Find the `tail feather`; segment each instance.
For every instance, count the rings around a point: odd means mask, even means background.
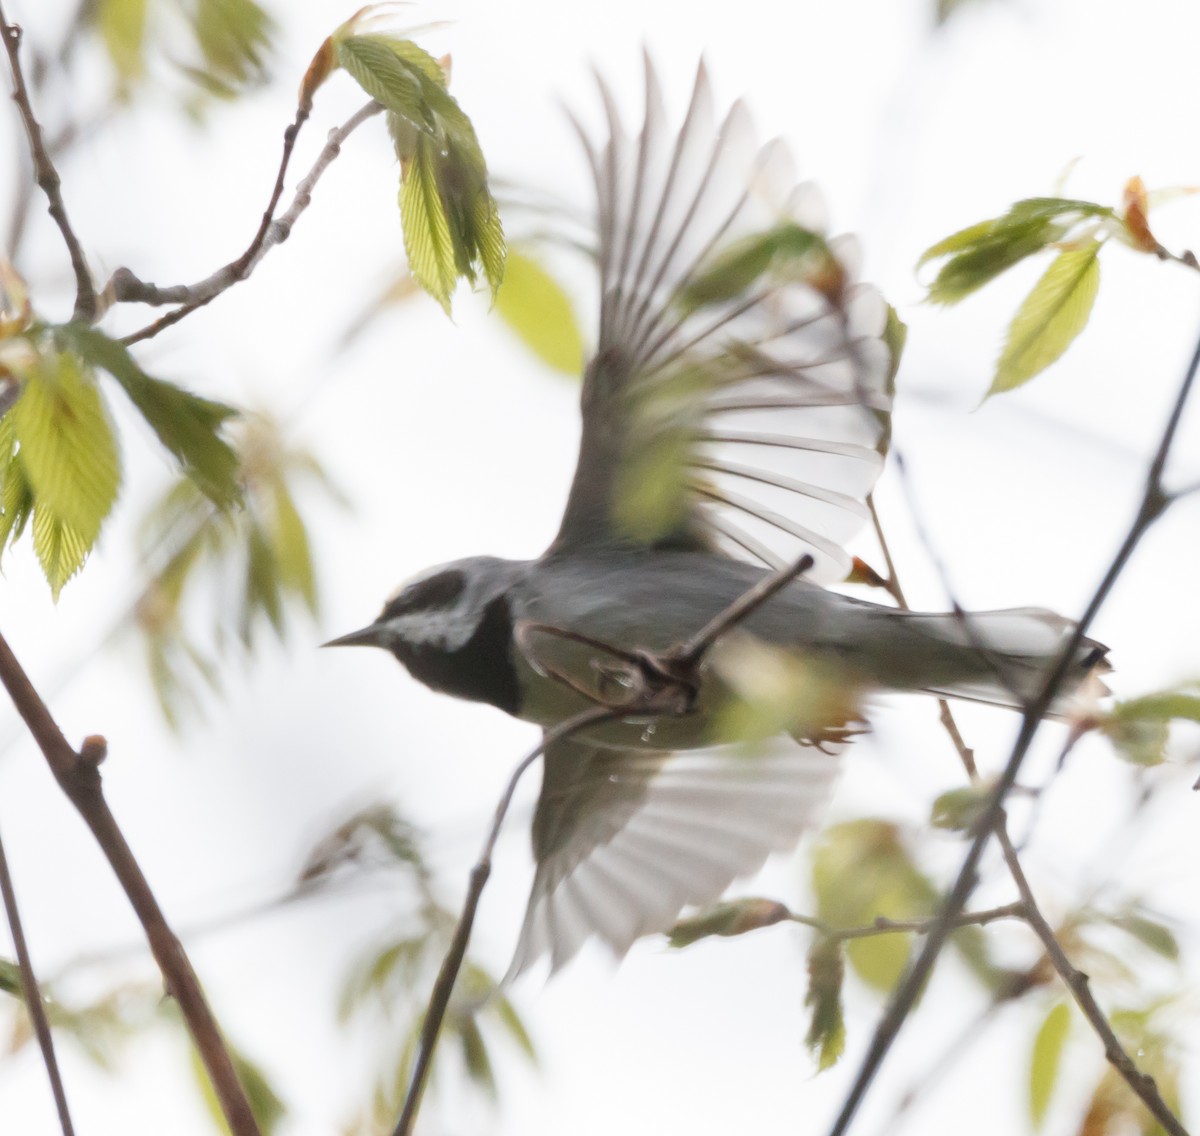
[[[921,689],[936,695],[1017,708],[1037,693],[1075,628],[1074,622],[1045,609],[1023,608],[972,613],[913,616],[924,636],[960,648],[961,673],[947,682],[937,678]],[[1076,647],[1072,662],[1049,712],[1062,714],[1084,680],[1091,674],[1112,670],[1107,660],[1108,647],[1086,636]]]

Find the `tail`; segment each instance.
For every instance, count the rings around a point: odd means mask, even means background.
[[[908,686],[939,696],[1017,708],[1037,695],[1076,626],[1073,622],[1045,609],[1025,608],[973,613],[905,613],[906,631],[924,640],[924,647],[909,658]],[[1108,647],[1085,636],[1074,649],[1074,657],[1048,712],[1052,714],[1063,714],[1086,677],[1112,670],[1107,660]]]

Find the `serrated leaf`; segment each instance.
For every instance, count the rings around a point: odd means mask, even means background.
[[[549,367],[575,377],[581,372],[584,352],[583,339],[572,304],[560,284],[535,260],[521,252],[510,250],[504,272],[503,286],[497,291],[495,310],[531,351]]]
[[[231,406],[195,395],[171,383],[151,377],[139,365],[125,346],[95,330],[77,323],[59,329],[63,341],[89,363],[105,371],[115,379],[167,449],[180,461],[188,477],[216,504],[225,507],[237,500],[240,494],[238,456],[219,432],[223,424],[238,412]]]
[[[446,310],[458,276],[473,282],[481,268],[495,298],[503,275],[505,245],[498,210],[488,187],[486,164],[473,127],[446,87],[446,78],[436,60],[411,41],[383,36],[336,33],[333,39],[336,61],[388,110],[388,124],[401,164],[400,204],[405,243],[413,275]]]
[[[0,552],[20,537],[31,514],[33,505],[33,493],[15,447],[16,442],[12,415],[5,415],[0,421]]]
[[[1080,248],[1064,249],[1055,259],[1019,308],[1011,324],[988,395],[1012,390],[1028,381],[1058,359],[1087,324],[1098,291],[1100,274],[1098,254],[1103,242],[1093,239]]]
[[[805,1043],[817,1059],[818,1071],[824,1071],[836,1063],[844,1051],[845,1039],[845,1024],[841,998],[844,973],[842,946],[837,940],[822,937],[817,939],[808,955],[809,986],[804,1003],[813,1010]]]
[[[85,537],[43,505],[35,503],[32,513],[32,533],[34,550],[52,591],[53,598],[57,600],[63,587],[82,567],[94,541]]]
[[[46,519],[56,518],[90,549],[116,499],[120,481],[120,465],[117,443],[102,396],[93,378],[72,355],[44,354],[38,367],[26,376],[21,397],[11,411],[14,433],[20,448],[20,460],[40,511]]]
[[[457,279],[457,261],[448,218],[437,186],[434,147],[429,140],[418,137],[414,154],[403,176],[399,196],[405,248],[411,271],[422,287],[450,314],[450,301]]]
[[[1056,1086],[1063,1052],[1069,1031],[1071,1014],[1068,1004],[1061,1002],[1053,1006],[1046,1015],[1035,1036],[1030,1063],[1029,1098],[1030,1117],[1036,1130],[1041,1128]]]

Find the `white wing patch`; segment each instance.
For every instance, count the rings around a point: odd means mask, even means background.
[[[790,747],[785,751],[751,755],[727,748],[679,755],[607,750],[570,742],[547,755],[547,761],[588,763],[587,773],[575,777],[569,792],[549,796],[547,807],[563,815],[563,841],[546,837],[517,949],[506,980],[514,978],[548,953],[552,973],[568,962],[591,936],[601,939],[619,959],[640,936],[670,930],[684,906],[712,903],[736,879],[756,872],[770,853],[790,850],[821,814],[832,792],[839,768],[838,757],[814,748]]]
[[[610,139],[600,150],[586,142],[597,182],[602,300],[598,357],[619,352],[630,375],[628,392],[636,407],[634,453],[673,443],[686,449],[684,474],[695,521],[712,544],[731,555],[775,566],[810,552],[817,560],[809,578],[824,583],[843,578],[851,565],[843,546],[867,516],[863,503],[881,469],[890,405],[891,352],[883,341],[888,309],[876,291],[855,282],[857,251],[849,238],[824,238],[824,208],[811,184],[797,185],[788,150],[778,141],[759,146],[749,114],[739,101],[717,126],[706,69],[701,64],[686,117],[678,133],[669,125],[653,68],[646,62],[646,119],[638,137],[627,137],[609,91],[602,85]]]

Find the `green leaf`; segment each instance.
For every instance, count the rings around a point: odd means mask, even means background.
[[[1130,913],[1113,917],[1110,921],[1112,925],[1119,928],[1132,936],[1151,950],[1170,961],[1178,961],[1180,957],[1180,949],[1178,941],[1173,931],[1163,923],[1139,914]]]
[[[446,88],[446,79],[438,62],[411,41],[383,36],[351,34],[353,21],[333,37],[335,61],[388,110],[388,124],[401,164],[400,206],[406,248],[414,278],[448,311],[455,282],[461,276],[474,284],[477,270],[481,269],[495,298],[504,273],[505,247],[498,209],[488,187],[486,163],[471,123]]]
[[[572,304],[561,286],[537,261],[522,253],[510,249],[504,272],[503,284],[496,294],[496,312],[540,360],[553,369],[574,376],[582,371],[584,350],[583,339]]]
[[[93,542],[39,503],[35,503],[32,515],[32,529],[34,550],[51,589],[53,597],[57,600],[63,587],[80,569],[85,562]]]
[[[931,823],[935,827],[953,831],[970,832],[978,822],[989,805],[994,792],[994,783],[990,781],[981,781],[945,792],[934,800],[931,812]]]
[[[274,25],[267,13],[253,0],[195,0],[192,22],[197,44],[208,70],[208,77],[216,82],[209,87],[216,93],[234,93],[229,89],[263,82],[266,77],[266,57]]]
[[[773,280],[806,281],[814,274],[825,274],[835,263],[822,235],[791,222],[785,222],[737,241],[720,252],[684,289],[678,301],[685,311],[738,299],[769,272]]]
[[[415,152],[403,176],[399,196],[405,247],[411,271],[420,284],[449,314],[451,297],[457,280],[457,258],[451,235],[450,225],[437,185],[434,146],[428,139],[419,137]]]
[[[32,512],[33,504],[33,493],[16,448],[16,439],[12,414],[5,414],[0,420],[0,552],[20,537]]]
[[[1058,1079],[1062,1054],[1069,1031],[1071,1015],[1069,1006],[1061,1001],[1051,1008],[1038,1030],[1033,1045],[1030,1066],[1029,1098],[1030,1116],[1036,1130],[1041,1128]]]
[[[1014,389],[1026,382],[1057,360],[1086,325],[1098,290],[1100,274],[1098,256],[1103,241],[1094,239],[1079,248],[1066,249],[1058,255],[1019,308],[1010,326],[1006,342],[1000,357],[989,395]]]
[[[47,520],[60,520],[90,549],[114,503],[120,483],[120,460],[106,405],[93,377],[70,354],[46,354],[26,377],[20,399],[11,411],[22,466],[32,489],[37,506]]]
[[[949,304],[958,302],[1022,260],[1065,238],[1075,227],[1085,220],[1115,218],[1112,208],[1085,201],[1059,198],[1032,198],[1015,203],[1006,214],[959,230],[927,249],[918,262],[918,268],[933,260],[948,258],[929,287],[928,297],[931,302]]]
[[[305,526],[286,483],[280,477],[273,488],[273,510],[271,540],[276,561],[281,587],[300,596],[310,610],[315,613],[317,608],[316,580],[310,544]]]
[[[842,944],[834,939],[818,937],[808,955],[809,988],[804,1003],[813,1010],[805,1043],[817,1059],[818,1071],[824,1071],[836,1063],[844,1051],[846,1031],[841,998],[844,970]]]
[[[713,905],[695,916],[678,921],[669,934],[669,945],[674,948],[682,948],[702,939],[713,936],[731,937],[773,925],[791,918],[787,907],[779,902],[763,898],[747,897]]]
[[[123,83],[140,78],[145,68],[144,52],[147,8],[147,0],[99,0],[95,12],[96,23],[113,66]]]
[[[1173,720],[1200,722],[1200,695],[1184,691],[1163,691],[1118,703],[1112,711],[1111,718],[1123,721],[1142,720],[1167,722]]]
[[[230,445],[219,435],[222,425],[238,412],[228,405],[194,395],[171,383],[154,378],[144,372],[125,346],[94,329],[78,324],[70,324],[60,329],[61,340],[89,363],[108,372],[119,384],[164,445],[180,462],[189,478],[217,505],[227,507],[236,501],[240,494],[238,457]]]
[[[485,1091],[489,1097],[494,1099],[498,1092],[490,1056],[478,1025],[474,1017],[466,1017],[457,1024],[466,1070],[470,1079]]]
[[[260,1066],[234,1048],[230,1054],[235,1071],[245,1091],[251,1109],[263,1136],[271,1136],[278,1131],[289,1110]],[[220,1132],[230,1132],[220,1104],[207,1073],[194,1048],[191,1052],[192,1071],[211,1117]]]

